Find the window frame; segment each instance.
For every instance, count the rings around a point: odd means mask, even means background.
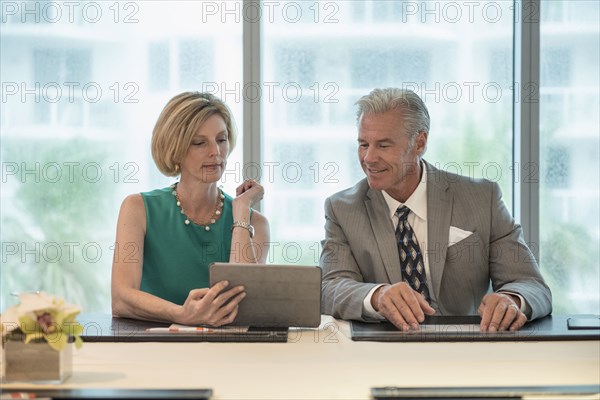
[[[541,0],[513,0],[513,88],[518,86],[518,90],[513,90],[513,191],[512,201],[515,219],[522,225],[525,239],[535,256],[539,261],[539,162],[540,146],[539,133],[540,43],[540,10]],[[253,101],[243,98],[243,125],[244,129],[243,148],[243,165],[251,163],[259,165],[262,161],[262,144],[263,140],[262,121],[262,106],[260,101]],[[261,44],[262,36],[262,19],[243,18],[243,41],[244,85],[250,82],[262,82]],[[244,0],[258,9],[262,0]]]

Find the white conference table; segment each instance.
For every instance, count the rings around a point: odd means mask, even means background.
[[[288,343],[87,343],[73,354],[73,375],[60,386],[32,385],[33,389],[56,388],[86,388],[185,389],[212,388],[214,399],[369,399],[371,387],[390,386],[408,387],[515,386],[600,385],[600,340],[577,341],[410,343],[352,342],[348,323],[323,316],[320,329],[291,330]],[[3,389],[23,387],[23,384],[2,384]]]

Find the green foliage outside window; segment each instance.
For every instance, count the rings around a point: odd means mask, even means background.
[[[41,143],[31,140],[3,139],[2,148],[4,164],[18,167],[18,174],[4,176],[3,190],[14,190],[14,197],[17,201],[2,205],[2,250],[1,291],[3,308],[17,301],[11,293],[42,290],[64,298],[69,302],[80,305],[84,311],[107,311],[110,291],[110,267],[113,253],[105,243],[115,239],[103,237],[99,233],[106,232],[106,223],[114,205],[114,186],[107,175],[108,168],[105,164],[109,150],[107,144],[96,141],[80,139],[67,139]]]

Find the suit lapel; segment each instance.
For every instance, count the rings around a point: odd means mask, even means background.
[[[393,228],[392,223],[389,217],[389,209],[385,200],[380,192],[368,189],[365,204],[369,220],[378,246],[379,252],[382,258],[385,270],[388,276],[390,283],[400,282],[402,280],[400,268],[398,251]]]
[[[426,163],[428,171],[427,202],[428,252],[429,267],[434,288],[436,299],[439,299],[442,278],[444,270],[453,203],[453,198],[448,192],[448,184],[443,173],[439,170]]]

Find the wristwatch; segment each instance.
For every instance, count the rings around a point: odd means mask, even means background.
[[[234,221],[232,225],[232,232],[234,228],[239,227],[243,228],[249,231],[250,237],[251,238],[253,238],[254,234],[254,227],[250,224],[243,221]]]

